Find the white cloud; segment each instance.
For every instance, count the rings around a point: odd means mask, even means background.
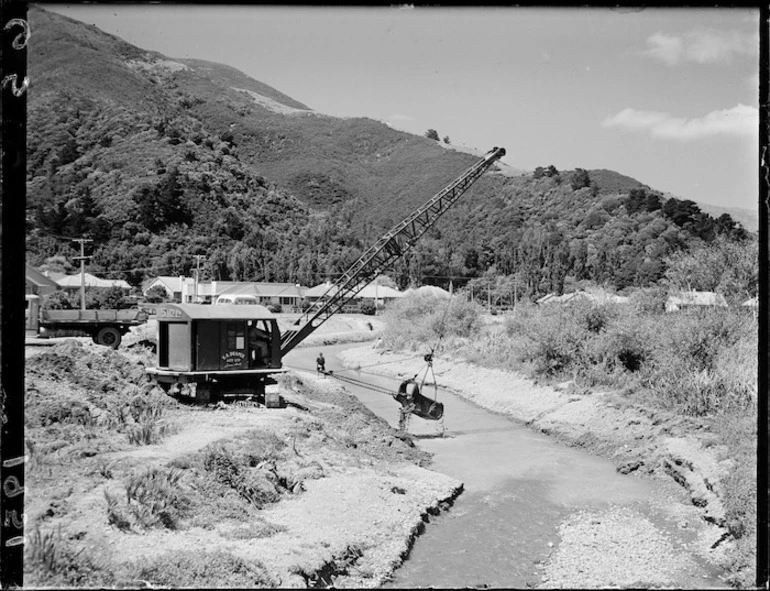
[[[758,108],[739,104],[733,108],[713,111],[700,118],[679,118],[663,112],[645,111],[628,108],[604,120],[601,126],[609,128],[619,128],[642,133],[648,133],[653,137],[686,141],[718,136],[755,136],[758,130]]]
[[[658,32],[648,37],[647,42],[648,47],[642,54],[659,60],[670,66],[674,66],[686,62],[693,62],[701,64],[722,63],[730,63],[735,56],[746,55],[756,55],[758,51],[758,36],[753,34],[746,34],[736,30],[722,31],[714,29],[700,28],[678,35],[669,35]]]

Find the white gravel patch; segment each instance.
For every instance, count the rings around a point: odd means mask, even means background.
[[[559,526],[560,544],[545,568],[541,588],[576,588],[623,587],[642,588],[671,586],[696,569],[696,565],[690,557],[678,548],[643,515],[627,507],[613,507],[606,511],[579,512]]]

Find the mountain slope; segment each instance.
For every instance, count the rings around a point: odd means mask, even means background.
[[[90,270],[138,284],[144,276],[189,274],[195,255],[205,255],[202,278],[301,282],[310,285],[337,276],[355,260],[363,248],[474,164],[479,157],[424,137],[398,131],[372,119],[329,117],[230,67],[197,60],[178,60],[140,49],[89,26],[32,6],[29,13],[38,41],[29,55],[30,76],[36,81],[29,100],[28,208],[27,251],[30,262],[39,264],[54,256],[74,256],[72,237],[88,236],[94,240]],[[523,175],[489,171],[425,238],[413,255],[402,261],[396,274],[399,282],[463,283],[487,273],[518,274],[530,297],[588,279],[621,287],[652,284],[663,276],[665,256],[698,240],[711,240],[720,232],[737,233],[729,217],[717,223],[690,202],[666,198],[636,180],[608,170],[559,171],[552,167]]]

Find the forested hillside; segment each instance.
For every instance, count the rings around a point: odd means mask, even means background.
[[[29,54],[31,85],[28,110],[28,191],[27,256],[30,263],[65,270],[76,252],[73,238],[91,237],[89,270],[99,275],[122,278],[137,286],[147,276],[191,274],[196,255],[203,255],[202,278],[298,282],[310,286],[340,274],[375,238],[470,167],[478,158],[443,146],[434,140],[401,132],[366,118],[327,117],[230,67],[196,60],[177,60],[135,47],[97,29],[32,6],[29,15],[37,39]],[[507,277],[519,296],[535,297],[586,280],[619,288],[652,285],[665,275],[667,255],[722,236],[731,241],[751,239],[729,215],[710,217],[693,202],[669,198],[635,180],[607,170],[559,171],[545,163],[531,174],[511,177],[492,172],[483,177],[393,273],[400,285],[427,283],[461,286],[476,278]]]

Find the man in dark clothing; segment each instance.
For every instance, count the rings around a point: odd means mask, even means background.
[[[249,365],[252,367],[266,365],[269,360],[269,345],[270,335],[263,330],[259,329],[256,325],[251,325],[248,330],[248,338],[250,353],[250,361]]]
[[[325,370],[325,359],[323,355],[323,353],[319,353],[319,355],[317,359],[316,360],[317,368],[317,372],[325,375],[326,371]]]

